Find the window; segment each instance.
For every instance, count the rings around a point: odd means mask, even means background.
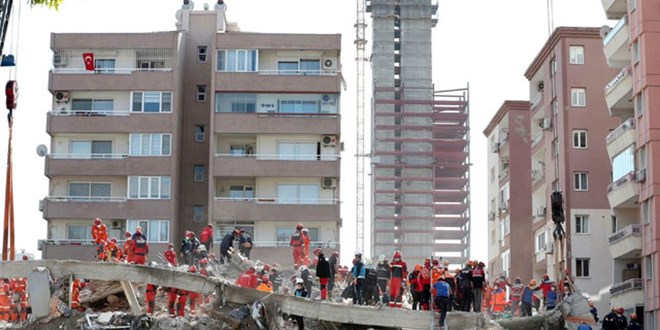
[[[207,46],[198,46],[198,63],[206,63],[207,59]]]
[[[197,182],[203,182],[205,178],[205,169],[204,165],[194,165],[194,181]]]
[[[203,219],[204,209],[205,208],[201,205],[194,205],[193,208],[193,222],[197,223],[201,223]]]
[[[635,170],[635,160],[634,153],[635,145],[633,144],[612,158],[612,182],[613,182]]]
[[[114,73],[115,71],[115,59],[95,59],[95,66],[96,72],[101,73]]]
[[[232,156],[239,157],[243,157],[249,155],[253,155],[254,153],[255,145],[253,144],[232,144],[230,147],[230,153]]]
[[[205,102],[206,100],[206,85],[197,85],[197,91],[196,98],[197,102]]]
[[[559,154],[559,143],[557,138],[555,138],[551,143],[551,154],[553,158],[556,158]]]
[[[653,255],[649,256],[644,257],[645,261],[645,279],[651,279],[653,278],[654,270],[654,264]]]
[[[82,241],[91,240],[91,225],[67,225],[67,234],[66,239],[71,240]]]
[[[569,63],[572,64],[584,64],[584,46],[570,46],[569,49]]]
[[[642,223],[644,224],[648,224],[650,223],[651,215],[651,205],[649,200],[647,200],[642,202],[641,209],[641,213]]]
[[[296,75],[298,72],[298,62],[288,62],[280,61],[282,62],[278,62],[278,72],[279,74],[290,75]]]
[[[162,60],[138,60],[138,68],[144,71],[152,71],[165,68],[165,62]]]
[[[166,176],[129,176],[128,180],[129,182],[129,199],[170,199],[170,177]]]
[[[217,50],[217,60],[216,67],[217,71],[236,72],[256,72],[258,69],[258,50],[233,49],[226,50]]]
[[[73,201],[101,201],[108,200],[111,196],[111,183],[104,183],[82,182],[70,182],[69,185],[69,193],[68,191],[69,198]]]
[[[224,236],[229,233],[235,229],[244,229],[246,234],[250,235],[254,241],[255,233],[254,222],[244,221],[229,223],[219,223],[215,226],[214,231],[214,241],[221,241]],[[289,241],[287,239],[287,247]]]
[[[195,142],[204,142],[205,140],[205,126],[203,125],[195,125]]]
[[[586,89],[584,88],[571,88],[571,106],[576,107],[585,107],[586,105]]]
[[[585,130],[573,130],[573,147],[576,149],[586,149],[587,147],[587,131]]]
[[[172,109],[172,92],[132,92],[132,103],[131,112],[143,112],[154,113],[165,112],[169,113]]]
[[[162,243],[166,243],[170,241],[169,236],[169,232],[170,228],[169,224],[169,220],[127,220],[127,231],[132,232],[139,226],[142,228],[142,232],[146,235],[149,242]]]
[[[254,194],[254,186],[248,185],[245,186],[241,185],[231,185],[229,188],[229,197],[232,199],[241,199],[250,200],[254,199],[255,195]]]
[[[285,143],[278,143],[278,152],[280,160],[316,160],[318,151],[318,144],[314,142],[289,142]]]
[[[633,64],[635,64],[639,63],[640,59],[640,47],[638,42],[636,41],[635,40],[632,44],[631,49],[632,47],[632,56]]]
[[[581,234],[588,234],[589,232],[589,216],[587,215],[576,215],[575,218],[575,232]]]
[[[535,252],[539,253],[537,252],[545,251],[547,246],[546,243],[546,234],[545,230],[535,235]]]
[[[129,152],[130,156],[169,156],[171,152],[171,134],[167,133],[159,134],[161,133],[131,133],[130,135]]]
[[[586,172],[574,172],[574,190],[577,191],[587,191],[588,189],[588,173]]]
[[[86,159],[111,158],[112,156],[112,141],[74,141],[76,140],[70,142],[70,153],[72,158],[77,159]]]
[[[590,258],[576,258],[576,277],[590,277]]]
[[[644,94],[642,93],[635,97],[635,109],[638,117],[643,115],[645,111]]]
[[[278,242],[278,246],[288,246],[290,241],[291,236],[295,230],[295,224],[290,227],[276,227],[276,241]],[[309,231],[310,239],[311,243],[311,247],[322,246],[324,242],[320,242],[319,233],[319,228],[307,228]]]
[[[552,58],[550,62],[550,75],[553,76],[556,74],[557,70],[557,62],[555,58]]]
[[[88,111],[92,111],[96,113],[111,112],[113,109],[113,99],[72,99],[72,110],[75,112]]]
[[[256,113],[257,94],[241,93],[216,93],[216,112],[250,113]],[[276,111],[273,103],[273,112]]]
[[[318,101],[289,100],[279,100],[279,113],[319,113],[320,109]]]
[[[317,60],[301,59],[300,62],[300,69],[303,75],[318,75],[320,72],[321,68],[320,64],[320,60],[316,59]]]
[[[502,253],[500,257],[501,261],[501,273],[506,276],[508,273],[510,262],[510,251],[508,248],[506,251]]]
[[[617,230],[617,217],[615,215],[611,215],[611,233],[615,233]]]
[[[298,185],[292,184],[277,184],[277,202],[280,204],[319,204],[320,189],[319,185],[308,185],[302,184]]]

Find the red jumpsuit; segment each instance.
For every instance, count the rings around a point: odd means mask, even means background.
[[[97,252],[97,256],[101,255],[104,251],[104,246],[108,240],[107,227],[103,224],[101,224],[92,226],[91,233],[92,238],[96,244]]]
[[[130,263],[133,261],[134,254],[132,248],[132,240],[129,236],[124,243],[124,249],[123,254],[125,262]]]
[[[249,268],[245,273],[241,274],[241,276],[236,280],[236,284],[242,287],[251,288],[256,288],[258,284],[258,281],[256,276],[255,271],[253,268]]]
[[[11,296],[10,285],[2,280],[0,280],[0,320],[9,321],[10,312]]]
[[[185,308],[187,297],[189,293],[188,292],[184,290],[178,289],[178,293],[177,312],[177,316],[182,317],[186,316],[185,315]]]
[[[72,309],[76,309],[82,311],[82,309],[80,305],[79,296],[80,290],[86,286],[86,284],[79,279],[75,279],[72,286],[72,293],[70,298],[71,300],[71,307]]]
[[[293,250],[293,256],[294,264],[302,265],[304,260],[304,244],[305,244],[302,232],[300,230],[296,230],[292,235],[290,241],[290,245]]]
[[[311,241],[310,237],[308,233],[303,232],[304,251],[303,264],[307,266],[309,266],[310,258],[309,252]]]
[[[177,257],[176,252],[175,252],[171,249],[169,249],[164,252],[164,256],[165,258],[172,266],[177,267],[178,265]]]
[[[27,278],[19,278],[14,281],[13,285],[12,290],[19,295],[20,311],[20,321],[22,322],[26,320],[27,318],[28,296],[27,291]]]
[[[146,263],[149,250],[148,242],[141,236],[136,236],[133,240],[132,247],[134,254],[133,259],[133,263],[142,265]]]
[[[175,311],[175,305],[177,300],[178,294],[178,289],[174,288],[169,288],[167,289],[168,295],[167,293],[168,299],[168,312],[170,317],[174,317],[176,316]]]
[[[401,290],[402,284],[403,279],[407,278],[407,267],[406,263],[400,260],[390,262],[391,273],[390,284],[390,307],[402,307],[402,294]]]
[[[427,266],[422,267],[418,276],[418,285],[422,287],[421,293],[422,291],[421,298],[421,310],[429,310],[431,281],[430,276],[430,270],[429,272],[430,264],[427,269]]]
[[[155,305],[155,301],[157,290],[157,286],[152,284],[147,284],[145,297],[146,295],[147,313],[149,315],[153,314],[154,309]]]

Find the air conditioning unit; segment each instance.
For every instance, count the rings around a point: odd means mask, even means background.
[[[57,102],[68,102],[69,100],[69,92],[65,91],[57,91],[54,93],[54,97],[56,101]]]
[[[544,130],[550,130],[552,127],[552,120],[549,118],[543,118],[543,119],[540,124],[541,128]]]
[[[546,214],[546,207],[544,206],[542,207],[538,207],[536,211],[536,216],[540,216],[539,217],[547,215]]]
[[[322,61],[323,69],[326,70],[337,70],[338,66],[337,65],[337,59],[335,58],[323,58]]]
[[[638,170],[635,174],[635,181],[639,183],[645,182],[646,178],[646,169],[640,169],[642,170]]]
[[[322,143],[324,147],[335,147],[337,140],[336,136],[332,135],[324,135],[322,139]]]
[[[112,229],[121,229],[121,223],[119,221],[115,220],[113,221],[112,222]]]
[[[337,180],[334,178],[323,178],[322,181],[322,188],[325,189],[333,189],[337,187]]]

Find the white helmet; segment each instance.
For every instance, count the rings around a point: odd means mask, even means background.
[[[300,284],[304,284],[304,282],[302,278],[297,278],[295,279],[295,283],[296,285]]]
[[[386,257],[384,256],[386,255],[381,255],[383,254],[379,255],[378,260],[378,261],[382,263],[383,262],[384,262]]]

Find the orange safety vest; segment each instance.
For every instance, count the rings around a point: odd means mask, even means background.
[[[124,243],[124,255],[126,256],[126,260],[127,262],[131,262],[133,259],[134,254],[132,244],[132,239],[128,238]]]
[[[266,292],[272,292],[272,287],[267,283],[262,283],[257,286],[256,290]]]
[[[502,305],[502,306],[506,304],[506,291],[502,290],[500,291],[494,291],[492,294],[492,299],[493,305]]]
[[[92,226],[91,233],[92,237],[94,240],[96,244],[100,244],[101,241],[107,241],[108,239],[107,229],[105,225],[101,224],[100,226],[95,226],[97,225]]]
[[[290,244],[295,247],[304,245],[303,244],[303,236],[301,231],[295,231],[292,235],[290,240]]]

